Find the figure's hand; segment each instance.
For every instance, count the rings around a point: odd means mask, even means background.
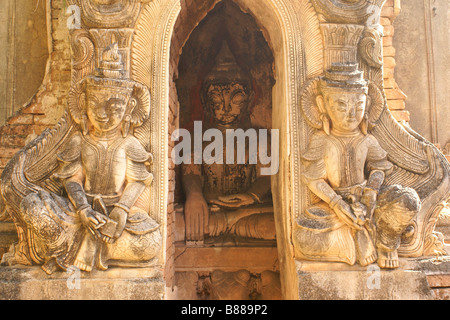
[[[359,202],[358,202],[350,205],[351,208],[357,220],[356,219],[356,223],[360,226],[362,226],[366,223],[367,208],[363,203]]]
[[[97,230],[106,223],[106,218],[100,213],[94,210],[90,207],[87,207],[87,208],[80,210],[79,213],[82,224],[95,236],[97,237],[101,237],[100,232]]]
[[[186,238],[187,241],[200,241],[204,239],[204,235],[209,233],[209,210],[208,205],[205,200],[202,194],[198,193],[187,196],[184,211],[185,216]]]
[[[352,210],[349,204],[348,204],[343,200],[339,200],[334,207],[333,210],[342,221],[352,228],[357,230],[361,230],[362,228],[357,222],[357,218],[352,211]]]
[[[124,209],[117,207],[115,207],[111,212],[109,216],[110,219],[117,223],[113,236],[102,234],[102,240],[108,243],[112,243],[121,236],[126,225],[128,214]]]
[[[367,214],[366,218],[371,220],[374,211],[375,211],[377,200],[377,192],[374,190],[366,187],[361,198],[361,203],[363,203],[367,208]]]
[[[222,196],[218,197],[218,200],[211,200],[210,203],[213,204],[217,205],[224,208],[231,209],[236,209],[253,204],[256,202],[255,198],[250,195],[250,194],[245,193],[241,193],[239,194],[230,195],[226,196]]]

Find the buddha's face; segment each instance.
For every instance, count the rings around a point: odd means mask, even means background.
[[[229,84],[212,85],[208,88],[207,95],[207,106],[211,112],[216,123],[223,125],[232,125],[240,123],[242,112],[248,107],[248,96],[243,85],[238,83],[231,83]]]
[[[90,122],[98,132],[107,132],[118,128],[122,121],[127,107],[126,95],[117,92],[105,90],[97,90],[93,89],[87,91],[87,115]]]
[[[323,98],[326,111],[330,118],[332,125],[332,129],[338,132],[345,133],[353,132],[359,130],[359,126],[364,117],[367,100],[367,96],[363,90],[358,91],[340,90],[333,90],[324,94]]]

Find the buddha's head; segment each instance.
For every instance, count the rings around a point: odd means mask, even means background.
[[[328,116],[325,123],[329,120],[332,131],[338,134],[346,134],[358,131],[366,115],[366,106],[368,102],[368,84],[363,78],[361,71],[357,70],[357,66],[353,64],[334,64],[319,81],[319,93],[316,98],[316,102],[319,109]]]
[[[251,89],[250,78],[238,65],[225,40],[216,59],[216,63],[209,74],[206,77],[203,84],[202,97],[204,106],[212,117],[215,123],[224,126],[235,126],[241,123],[244,117],[247,113],[250,101],[253,94]]]
[[[96,133],[102,134],[122,130],[123,137],[127,135],[131,125],[136,126],[140,126],[148,116],[150,111],[150,95],[147,88],[136,82],[122,77],[123,73],[120,53],[118,51],[115,43],[103,52],[101,64],[97,75],[88,76],[82,80],[72,88],[69,100],[69,109],[74,120],[80,124],[83,132],[85,135],[92,129]]]

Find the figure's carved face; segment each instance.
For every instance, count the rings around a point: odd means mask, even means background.
[[[362,91],[353,91],[338,90],[334,91],[328,92],[323,96],[326,111],[330,118],[333,130],[344,133],[354,132],[359,126],[364,117],[367,100],[366,94]]]
[[[88,118],[96,131],[103,132],[110,131],[116,129],[121,123],[124,117],[127,105],[126,96],[122,94],[120,94],[106,90],[87,90],[87,114]]]
[[[225,125],[230,125],[239,123],[243,111],[247,108],[249,100],[248,94],[247,94],[243,85],[238,83],[212,85],[208,88],[207,95],[207,106],[211,111],[215,121],[220,124]]]

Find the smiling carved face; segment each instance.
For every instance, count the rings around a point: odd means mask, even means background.
[[[127,99],[124,93],[113,90],[97,90],[93,89],[87,91],[87,115],[90,122],[96,131],[101,132],[108,132],[118,128],[124,117],[127,106]]]
[[[212,115],[216,123],[227,126],[237,124],[240,122],[243,111],[247,108],[249,100],[247,94],[243,85],[238,83],[232,83],[228,84],[214,84],[209,87],[207,93],[207,102],[209,110],[211,110]]]
[[[345,133],[349,133],[357,131],[360,124],[364,117],[367,100],[367,96],[364,91],[336,90],[337,91],[327,92],[324,96],[325,107],[332,124],[332,129],[338,132]]]

